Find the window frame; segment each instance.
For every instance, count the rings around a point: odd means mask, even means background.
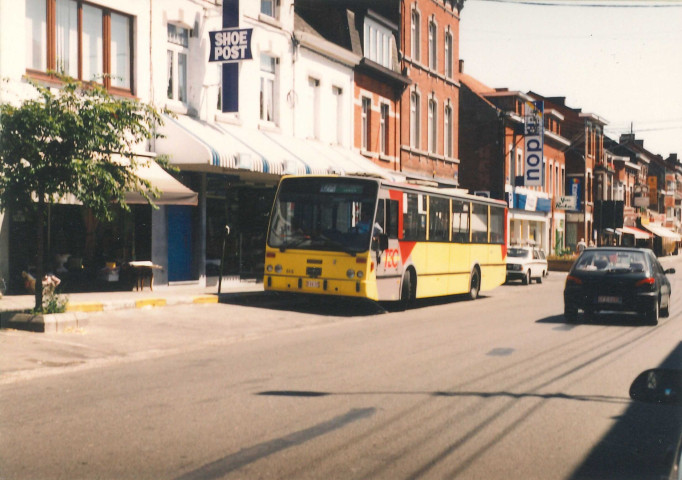
[[[84,30],[83,23],[83,7],[98,9],[101,13],[102,29],[101,33],[102,51],[97,54],[101,55],[102,71],[97,74],[104,77],[96,81],[113,93],[125,96],[135,96],[135,72],[134,68],[136,55],[134,39],[135,23],[135,17],[127,13],[92,3],[79,0],[69,0],[69,4],[74,3],[76,8],[77,22],[76,28],[77,42],[76,49],[77,75],[73,78],[88,83],[94,80],[83,78],[83,36]],[[26,63],[26,72],[28,76],[36,79],[53,81],[57,80],[53,72],[58,71],[57,16],[57,0],[44,0],[45,9],[44,24],[40,28],[45,28],[39,35],[41,44],[36,47],[42,50],[41,55],[45,61],[44,66],[46,70],[38,69],[29,61],[28,53],[35,53],[36,49],[27,50],[25,59]],[[123,80],[129,86],[118,86],[112,76],[112,43],[115,37],[112,33],[112,15],[117,15],[123,17],[127,30],[124,34],[127,40],[127,62],[128,78]],[[28,19],[28,12],[24,13],[24,20]]]
[[[265,122],[269,124],[278,125],[278,119],[277,96],[278,58],[264,51],[260,56],[259,77],[260,81],[259,120]],[[270,94],[271,118],[263,118],[267,116],[268,106],[264,97],[264,85],[270,86],[271,90]],[[263,69],[263,64],[264,56],[271,60],[273,66],[272,71]]]
[[[443,142],[444,150],[443,152],[445,157],[452,158],[454,151],[453,147],[454,147],[453,143],[454,139],[452,121],[453,123],[452,107],[449,103],[444,106],[444,137]]]
[[[446,30],[444,36],[444,72],[446,77],[451,79],[454,73],[453,56],[453,37],[452,33],[448,30]]]
[[[168,101],[175,102],[184,106],[187,106],[189,102],[188,95],[188,81],[189,43],[190,29],[173,22],[167,22],[167,58],[172,64],[166,71],[168,76],[167,81],[166,97]],[[180,29],[186,32],[187,44],[180,42],[175,42],[171,40],[171,26],[175,29]],[[181,56],[185,58],[184,66],[181,70],[180,60]],[[181,75],[184,74],[184,85],[181,85]],[[175,80],[170,88],[168,84],[171,80]],[[185,36],[180,36],[181,40]]]
[[[436,71],[438,67],[437,56],[437,24],[433,19],[429,21],[428,28],[428,65],[430,70]]]
[[[371,143],[371,97],[361,96],[361,148],[365,151],[370,151]]]
[[[412,60],[416,62],[420,62],[420,49],[421,45],[420,36],[420,29],[421,15],[419,11],[413,7],[411,15],[411,48]]]
[[[384,155],[388,155],[389,137],[388,139],[389,129],[390,109],[390,105],[382,102],[380,105],[380,153]]]
[[[438,139],[438,127],[437,102],[435,98],[430,98],[428,102],[427,115],[427,135],[428,151],[431,153],[437,153]]]
[[[420,95],[417,91],[413,91],[410,95],[410,143],[412,148],[419,149],[420,147]]]

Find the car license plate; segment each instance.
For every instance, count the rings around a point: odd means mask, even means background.
[[[318,280],[306,280],[306,287],[311,288],[320,288],[320,281]]]
[[[598,296],[598,303],[617,304],[623,303],[621,297],[613,296]]]

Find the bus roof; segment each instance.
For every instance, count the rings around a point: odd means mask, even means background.
[[[350,178],[367,181],[373,181],[390,188],[391,187],[423,193],[430,193],[450,196],[487,204],[502,206],[507,207],[507,203],[501,200],[470,194],[463,189],[448,187],[439,188],[439,187],[407,182],[398,182],[387,179],[374,174],[360,175],[339,175],[331,174],[329,175],[289,175],[282,177],[282,179],[289,178]]]

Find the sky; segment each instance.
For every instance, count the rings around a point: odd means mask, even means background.
[[[615,140],[632,129],[638,139],[642,139],[646,149],[665,158],[672,152],[682,159],[682,0],[467,0],[461,13],[460,30],[460,57],[464,62],[464,71],[488,86],[526,92],[531,90],[545,96],[565,96],[567,106],[598,115],[608,121],[604,133]]]

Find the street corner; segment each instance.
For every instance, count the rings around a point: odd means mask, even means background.
[[[82,328],[89,323],[89,318],[87,314],[83,312],[68,312],[56,314],[39,314],[20,312],[2,312],[0,315],[0,328],[5,329],[12,329],[43,333],[65,333]]]

